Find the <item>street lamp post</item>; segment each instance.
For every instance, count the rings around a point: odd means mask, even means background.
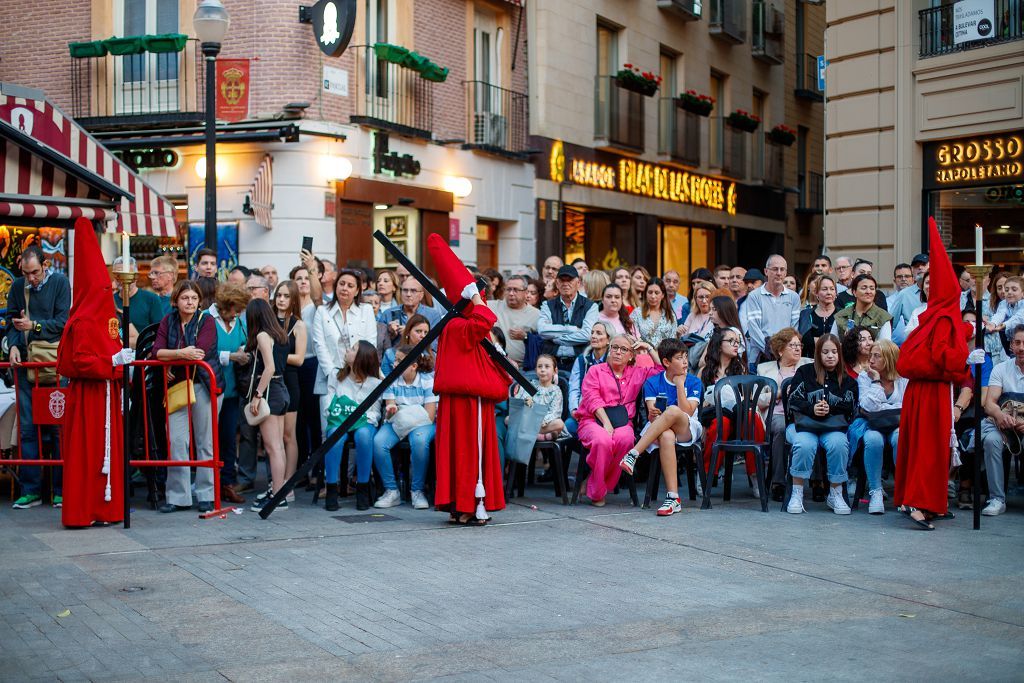
[[[205,246],[217,252],[216,181],[216,61],[229,25],[229,14],[220,0],[201,0],[193,16],[193,23],[206,62],[205,123],[206,163],[205,196],[205,225],[204,238]]]

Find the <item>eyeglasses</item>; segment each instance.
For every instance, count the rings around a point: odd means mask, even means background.
[[[506,291],[516,293],[522,293],[526,291],[526,289],[524,288],[510,287],[506,286]]]
[[[788,267],[784,266],[777,266],[775,267],[770,267],[766,268],[767,271],[772,272],[786,272]]]
[[[787,344],[787,348],[798,350],[802,350],[803,346],[802,342],[793,342]]]
[[[402,294],[415,294],[420,293],[421,290],[416,288],[403,288],[400,290]]]
[[[724,338],[721,343],[727,343],[737,346],[741,345],[739,339],[733,338]]]
[[[158,276],[169,275],[172,273],[170,271],[150,270],[150,277],[151,279]]]
[[[615,352],[624,353],[628,353],[633,351],[632,347],[627,347],[613,344],[609,346],[609,350]]]
[[[247,286],[248,291],[253,291],[262,289],[267,290],[269,291],[267,287],[257,285],[255,286]]]

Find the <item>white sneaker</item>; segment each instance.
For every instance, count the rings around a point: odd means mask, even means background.
[[[797,514],[804,513],[803,496],[804,491],[803,486],[793,485],[790,501],[787,506],[787,512],[791,514]]]
[[[628,474],[632,475],[634,471],[635,465],[640,454],[632,448],[623,458],[620,463],[620,468]]]
[[[832,509],[835,514],[840,515],[849,515],[852,511],[845,501],[842,496],[842,487],[838,487],[832,486],[826,500],[827,505]]]
[[[375,502],[374,507],[377,508],[388,508],[398,506],[402,504],[401,496],[398,490],[386,490],[384,494]]]
[[[411,503],[413,508],[418,510],[429,509],[429,504],[427,499],[422,491],[412,491],[411,496]]]
[[[670,516],[673,514],[681,512],[681,505],[678,498],[666,497],[666,499],[657,511],[657,516]]]
[[[752,497],[756,499],[760,499],[760,494],[756,474],[750,478],[751,486],[751,493]]]
[[[884,514],[884,498],[882,489],[876,489],[869,492],[870,499],[869,500],[868,512],[875,515]]]
[[[1004,501],[994,498],[989,500],[987,504],[981,512],[982,515],[989,516],[996,516],[1002,514],[1006,511],[1006,506]]]

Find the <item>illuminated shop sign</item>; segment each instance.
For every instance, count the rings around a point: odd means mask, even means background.
[[[1013,133],[934,143],[925,146],[924,170],[924,182],[926,187],[933,188],[949,186],[998,184],[1024,179],[1024,133]]]
[[[549,160],[549,179],[556,182],[569,182],[573,184],[643,196],[722,211],[732,215],[737,214],[737,183],[630,158],[604,154],[599,158],[586,158],[567,156],[564,144],[557,140],[552,143]]]

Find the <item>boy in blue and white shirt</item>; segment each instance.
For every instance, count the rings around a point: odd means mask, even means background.
[[[620,464],[621,469],[631,474],[640,452],[658,447],[660,451],[660,461],[667,491],[666,499],[657,512],[658,516],[668,516],[681,511],[678,492],[676,445],[689,446],[696,442],[702,434],[702,427],[696,416],[704,388],[699,378],[688,373],[688,351],[685,345],[674,337],[662,341],[658,347],[658,354],[665,371],[648,379],[643,386],[644,398],[648,412],[648,424],[644,427],[640,440],[626,455]]]

